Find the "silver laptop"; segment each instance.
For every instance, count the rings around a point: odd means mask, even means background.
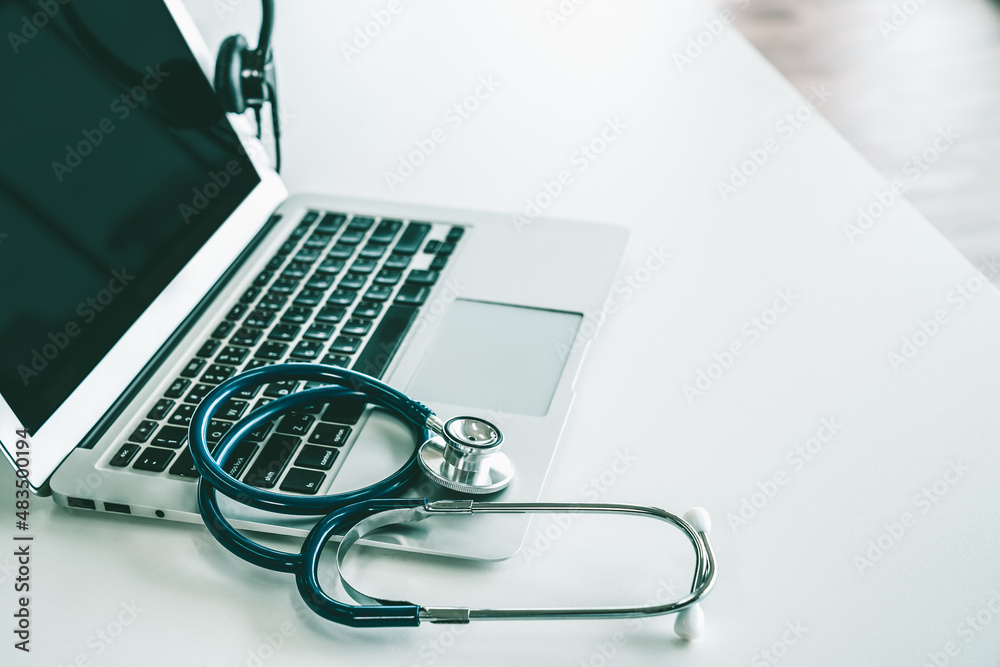
[[[445,418],[461,414],[481,415],[501,426],[516,478],[497,499],[527,501],[538,497],[573,399],[573,385],[618,270],[627,235],[621,227],[308,195],[289,197],[256,141],[237,131],[243,119],[226,117],[211,89],[209,54],[179,1],[79,14],[73,23],[55,18],[1,60],[10,102],[0,112],[0,274],[0,442],[13,465],[18,430],[29,433],[31,488],[76,511],[122,514],[147,520],[201,522],[196,500],[198,477],[187,448],[187,422],[206,391],[239,372],[266,364],[294,361],[326,363],[367,372],[419,399]],[[401,465],[414,446],[407,427],[372,408],[340,401],[284,417],[253,434],[224,464],[231,473],[252,484],[291,494],[325,494],[373,483]],[[515,554],[525,536],[527,517],[496,517],[497,521],[438,523],[429,535],[416,530],[382,538],[391,547],[495,560]],[[210,429],[213,442],[259,405],[303,386],[277,383],[249,391],[227,404]],[[223,502],[223,509],[240,528],[303,535],[315,520],[272,515]],[[424,481],[406,494],[446,497],[448,493]]]

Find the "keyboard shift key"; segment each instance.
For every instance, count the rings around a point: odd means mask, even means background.
[[[297,468],[292,468],[281,484],[280,489],[287,492],[314,495],[319,491],[325,479],[325,474],[320,471]]]
[[[147,447],[141,453],[132,466],[134,469],[155,472],[161,472],[165,470],[170,461],[174,458],[175,454],[172,450],[153,447]]]
[[[247,472],[243,481],[249,485],[261,488],[273,488],[292,456],[301,441],[298,437],[280,434],[273,434],[265,443],[258,457]]]

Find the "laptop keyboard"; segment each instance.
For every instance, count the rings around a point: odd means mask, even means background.
[[[108,462],[112,466],[196,480],[199,476],[187,445],[188,426],[198,404],[215,386],[240,372],[275,363],[312,362],[350,368],[380,379],[464,234],[464,229],[426,223],[310,210],[215,328]],[[222,466],[230,475],[256,487],[303,494],[318,493],[365,409],[364,403],[342,400],[289,414],[259,427],[232,452]],[[245,390],[224,404],[210,424],[208,442],[212,447],[245,415],[270,401],[302,388],[302,382],[278,382]]]

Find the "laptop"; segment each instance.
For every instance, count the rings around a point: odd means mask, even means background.
[[[243,119],[225,114],[208,80],[212,58],[181,3],[80,3],[23,32],[21,5],[6,3],[0,10],[0,24],[20,38],[0,58],[8,101],[0,111],[0,381],[0,443],[15,468],[18,432],[30,434],[29,481],[33,490],[74,511],[109,513],[159,521],[201,522],[196,499],[198,476],[187,447],[187,426],[197,404],[215,386],[240,372],[272,363],[311,362],[351,368],[379,378],[433,408],[440,416],[479,415],[499,425],[516,472],[512,484],[494,497],[507,501],[537,500],[573,399],[575,381],[618,273],[628,233],[621,226],[521,218],[503,214],[288,193]],[[285,416],[253,433],[225,462],[226,470],[248,483],[289,494],[328,494],[368,485],[398,468],[415,446],[407,428],[392,417],[363,405],[340,401]],[[441,523],[379,538],[389,547],[478,559],[501,559],[517,552],[527,529],[527,516]],[[216,443],[236,421],[272,399],[303,388],[302,383],[273,383],[232,399],[211,423],[210,442]],[[255,511],[224,499],[222,509],[242,529],[302,536],[316,520]],[[423,480],[404,492],[411,496],[452,497]]]

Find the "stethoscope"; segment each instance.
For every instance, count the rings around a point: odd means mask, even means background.
[[[675,630],[680,637],[691,640],[701,635],[704,620],[699,601],[710,591],[716,579],[716,563],[708,538],[711,526],[708,512],[697,507],[681,517],[657,508],[626,505],[579,503],[510,503],[397,497],[401,489],[423,473],[441,486],[461,493],[478,495],[493,493],[507,487],[514,473],[512,463],[500,449],[503,439],[500,429],[489,421],[473,417],[457,417],[443,422],[432,410],[378,380],[355,371],[318,364],[293,363],[261,367],[227,379],[206,396],[193,415],[189,435],[191,453],[201,477],[198,490],[200,512],[210,533],[230,552],[258,566],[295,575],[297,587],[305,603],[319,615],[334,622],[357,627],[417,626],[422,620],[434,623],[465,623],[475,619],[559,619],[643,617],[676,613]],[[349,549],[363,536],[382,527],[419,521],[434,516],[525,513],[581,513],[627,515],[659,519],[675,526],[688,537],[695,551],[695,571],[689,593],[674,602],[648,606],[592,608],[480,609],[453,607],[431,607],[371,597],[348,583],[341,569]],[[297,408],[324,404],[339,399],[359,400],[395,415],[410,427],[417,445],[405,463],[389,476],[371,485],[348,492],[316,496],[287,495],[252,486],[227,474],[220,464],[255,429]],[[261,545],[237,531],[221,513],[217,491],[246,506],[282,514],[324,517],[313,527],[297,553],[280,551]],[[211,452],[208,443],[208,425],[220,407],[244,389],[281,381],[304,381],[324,384],[280,397],[256,409],[232,427]],[[318,578],[319,559],[328,541],[340,531],[346,531],[337,549],[336,568],[341,584],[357,605],[341,602],[327,595]]]

